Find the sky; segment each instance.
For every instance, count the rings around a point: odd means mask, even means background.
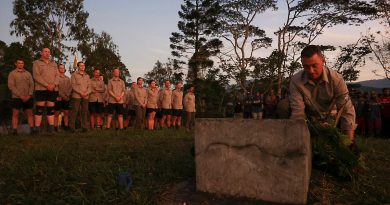
[[[177,31],[177,22],[179,21],[178,12],[183,1],[178,0],[85,0],[84,4],[85,10],[90,14],[87,23],[97,33],[104,31],[110,34],[118,48],[122,61],[129,70],[133,80],[151,70],[157,61],[166,62],[170,56],[169,39],[171,33]],[[358,27],[346,27],[340,26],[325,30],[324,34],[313,43],[316,44],[326,44],[345,45],[353,43],[359,38],[361,33],[365,33],[369,27],[378,27],[375,23],[368,22]],[[15,17],[12,12],[13,2],[9,0],[0,0],[0,39],[9,45],[12,42],[23,40],[10,35],[11,28],[9,24]],[[273,33],[285,19],[285,13],[282,6],[278,11],[268,11],[263,14],[259,15],[255,22],[256,25],[264,29],[270,37],[275,37]],[[375,63],[368,61],[367,65],[363,68],[358,81],[368,80],[382,78],[372,74],[372,69],[379,68]],[[272,49],[260,51],[261,57],[265,57]],[[331,59],[334,56],[326,56]],[[74,58],[71,55],[70,61]]]

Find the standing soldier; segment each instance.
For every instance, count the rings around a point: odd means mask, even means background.
[[[132,124],[131,121],[134,121],[136,115],[135,114],[134,102],[135,100],[134,94],[134,90],[137,85],[136,82],[132,82],[131,85],[130,90],[129,88],[126,92],[127,109],[126,112],[128,112],[128,117],[125,122],[124,124],[125,127],[129,127]]]
[[[137,85],[134,90],[134,98],[135,98],[134,102],[134,106],[136,113],[136,121],[135,128],[139,129],[143,129],[144,125],[146,109],[147,97],[147,92],[145,88],[143,86],[143,78],[139,77],[137,79]]]
[[[112,116],[115,112],[118,118],[119,129],[123,131],[123,120],[124,106],[125,100],[124,102],[125,90],[125,84],[123,80],[119,78],[120,76],[120,72],[119,68],[115,68],[113,72],[113,78],[109,80],[107,87],[108,93],[108,111],[107,124],[106,128],[109,129],[111,124],[112,118]]]
[[[84,62],[77,62],[77,66],[79,70],[73,73],[71,77],[71,83],[73,91],[72,96],[71,107],[72,107],[70,119],[70,128],[73,133],[75,130],[75,125],[77,117],[81,106],[81,111],[82,131],[85,132],[88,130],[88,105],[89,101],[88,100],[91,89],[90,88],[90,79],[89,75],[85,71],[85,66]]]
[[[156,86],[156,82],[153,80],[151,80],[149,84],[149,88],[147,90],[147,104],[146,108],[147,118],[147,127],[149,130],[153,130],[154,129],[155,121],[155,115],[157,111],[158,105],[157,107],[158,99],[158,95],[159,91],[157,87]]]
[[[41,55],[40,59],[33,61],[33,77],[35,81],[35,90],[36,110],[34,118],[35,118],[35,128],[32,134],[39,134],[41,124],[42,120],[42,115],[46,106],[46,111],[47,119],[49,126],[49,133],[54,133],[54,108],[57,96],[56,97],[57,91],[56,93],[55,89],[58,85],[59,81],[59,74],[56,62],[50,61],[51,52],[49,48],[43,48],[40,54]]]
[[[100,70],[97,68],[94,69],[93,77],[90,82],[91,82],[91,92],[89,96],[89,102],[90,122],[90,126],[92,129],[95,128],[101,129],[102,127],[102,119],[101,114],[103,113],[106,88],[104,82],[101,78]]]
[[[186,130],[189,131],[193,129],[195,121],[195,111],[196,113],[195,104],[195,99],[194,90],[194,86],[190,86],[187,94],[185,95],[184,100],[184,105],[186,113]]]
[[[15,69],[9,73],[8,78],[8,86],[12,94],[12,134],[15,135],[17,134],[18,121],[19,115],[19,111],[22,107],[27,117],[28,122],[30,129],[31,134],[34,126],[32,109],[33,107],[33,99],[32,97],[34,89],[34,83],[30,72],[26,71],[24,67],[24,59],[16,59],[15,64]]]
[[[67,130],[69,129],[69,110],[70,100],[72,89],[71,82],[69,77],[65,75],[65,68],[64,64],[59,64],[58,67],[59,74],[58,95],[57,100],[55,106],[55,116],[54,120],[55,124],[55,128],[57,131],[59,126],[58,121],[58,117],[62,110],[63,113],[63,117],[62,121],[64,122],[64,129]]]
[[[172,91],[170,88],[170,81],[166,79],[164,88],[160,90],[159,99],[159,103],[161,110],[162,117],[161,122],[161,128],[165,128],[165,120],[168,128],[170,128],[171,124],[172,104]]]
[[[172,93],[172,112],[173,116],[172,123],[173,127],[179,129],[181,125],[182,116],[183,104],[183,93],[181,89],[182,88],[182,84],[181,82],[177,82],[175,88]]]

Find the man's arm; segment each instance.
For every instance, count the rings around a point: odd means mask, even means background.
[[[305,119],[305,106],[303,96],[298,89],[296,83],[291,78],[290,87],[290,95],[289,97],[291,109],[291,114],[290,118],[293,119]]]
[[[340,116],[340,127],[344,134],[348,135],[351,140],[353,141],[354,137],[354,131],[356,127],[355,118],[356,117],[355,110],[351,101],[347,87],[344,81],[340,75],[338,80],[336,78],[335,83],[336,105],[338,112],[342,112]]]

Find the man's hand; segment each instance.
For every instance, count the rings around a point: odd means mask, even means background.
[[[21,96],[20,98],[23,102],[27,102],[30,98],[32,96],[26,95],[28,96]]]
[[[51,83],[49,83],[47,87],[47,90],[52,91],[54,90],[55,86],[55,84]]]

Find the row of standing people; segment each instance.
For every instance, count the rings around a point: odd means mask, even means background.
[[[278,99],[275,94],[273,88],[265,95],[257,91],[254,96],[248,91],[246,95],[242,101],[239,96],[235,96],[234,99],[232,98],[227,102],[226,107],[225,116],[228,117],[240,118],[249,119],[276,118],[276,107],[278,103]]]
[[[367,92],[363,92],[355,89],[351,90],[351,94],[352,102],[355,108],[356,114],[357,132],[363,136],[390,137],[390,88],[382,88],[382,94],[380,95],[375,91]]]
[[[131,89],[127,90],[124,81],[120,79],[120,70],[116,68],[113,72],[113,78],[109,80],[107,85],[105,85],[99,70],[95,68],[92,79],[85,71],[85,65],[82,61],[77,64],[78,70],[74,72],[70,78],[65,75],[65,68],[63,64],[58,65],[54,62],[50,60],[50,49],[44,48],[41,52],[41,58],[33,62],[33,76],[24,67],[24,62],[22,58],[15,61],[15,69],[11,71],[8,77],[8,86],[12,94],[12,125],[13,133],[17,134],[18,119],[20,108],[25,111],[32,134],[37,134],[41,131],[42,117],[43,113],[46,112],[49,133],[53,133],[58,125],[58,116],[61,111],[64,115],[63,120],[64,126],[72,131],[76,130],[76,121],[80,112],[82,130],[86,131],[91,127],[103,127],[103,122],[104,112],[107,111],[106,128],[109,129],[111,125],[113,114],[117,115],[118,129],[124,129],[123,116],[125,113],[134,111],[136,119],[136,127],[143,128],[146,115],[148,118],[147,129],[154,129],[149,125],[154,121],[156,112],[161,108],[163,116],[161,122],[162,127],[166,123],[168,127],[172,124],[179,127],[181,123],[181,114],[183,107],[182,97],[183,93],[181,90],[182,83],[178,83],[175,90],[171,91],[169,81],[166,82],[165,88],[158,92],[158,88],[155,85],[155,81],[150,82],[148,89],[144,88],[142,78],[137,78],[137,83],[133,83]],[[195,113],[195,102],[194,87],[190,87],[189,91],[184,98],[185,109],[187,113],[188,129],[192,129]],[[34,101],[35,99],[35,112],[33,116]],[[174,115],[173,120],[170,119],[172,114]]]

